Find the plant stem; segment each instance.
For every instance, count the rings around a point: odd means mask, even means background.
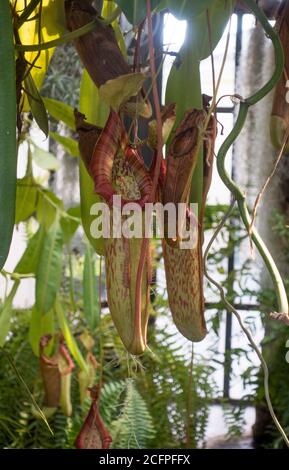
[[[245,196],[243,192],[231,178],[225,168],[225,160],[227,152],[239,135],[245,123],[249,108],[260,100],[269,93],[276,84],[282,75],[284,64],[283,50],[278,35],[270,25],[266,17],[253,0],[244,0],[247,5],[251,8],[262,25],[266,33],[270,38],[274,46],[276,59],[276,66],[273,74],[270,80],[258,91],[248,98],[241,101],[239,112],[235,125],[227,138],[221,147],[217,156],[217,168],[221,179],[233,195],[237,202],[240,214],[247,231],[250,233],[251,225],[251,218],[248,209]],[[273,282],[276,292],[278,303],[279,312],[288,314],[288,301],[284,285],[280,274],[270,253],[255,227],[252,227],[251,233],[251,237],[264,261]]]
[[[40,2],[42,0],[31,0],[29,4],[28,5],[17,19],[16,21],[17,29],[18,29],[22,26],[24,22],[28,20],[30,16],[36,8]]]
[[[187,401],[186,432],[186,448],[190,449],[191,448],[195,448],[195,440],[191,434],[193,431],[192,423],[193,417],[193,376],[194,354],[194,345],[195,344],[191,343],[191,355],[189,368],[188,381],[188,396]]]
[[[56,47],[63,44],[67,43],[67,42],[78,38],[95,30],[97,26],[101,23],[108,25],[116,19],[120,14],[121,10],[117,7],[112,14],[107,20],[102,20],[98,18],[75,30],[74,31],[65,33],[60,37],[54,40],[53,40],[38,44],[25,45],[21,44],[15,44],[15,48],[17,51],[28,52],[41,51]]]
[[[56,47],[78,38],[95,30],[97,25],[99,24],[99,20],[94,20],[79,28],[71,32],[64,33],[62,36],[56,39],[42,43],[38,44],[33,44],[29,45],[25,44],[15,44],[15,50],[23,52],[30,52],[41,51]]]
[[[69,283],[70,299],[74,314],[75,312],[76,314],[77,309],[74,292],[74,285],[73,266],[72,255],[70,243],[69,242],[68,249],[68,254],[69,274]]]
[[[102,256],[100,256],[99,269],[99,361],[100,365],[99,380],[99,384],[101,389],[103,382],[104,357],[103,339],[102,322],[102,309],[101,304],[102,282]]]

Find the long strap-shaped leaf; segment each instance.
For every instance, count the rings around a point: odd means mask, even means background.
[[[99,321],[99,299],[96,280],[95,263],[94,252],[91,246],[87,244],[85,255],[83,277],[83,306],[84,314],[89,326],[92,333],[98,325]]]
[[[94,193],[93,181],[90,176],[87,166],[89,162],[85,162],[80,159],[79,164],[80,201],[81,209],[81,215],[83,228],[88,239],[99,256],[104,254],[104,244],[102,239],[94,239],[91,235],[90,230],[91,224],[93,220],[93,216],[90,212],[93,205],[100,202],[100,197]],[[98,90],[96,86],[91,79],[87,71],[84,71],[81,83],[79,104],[81,112],[84,113],[90,123],[103,127],[108,117],[109,111],[105,104],[100,102]],[[98,132],[96,125],[89,129],[85,128],[83,119],[79,121],[76,118],[77,130],[82,136],[79,140],[79,144],[84,147],[80,149],[80,155],[88,155],[91,159]],[[78,127],[79,123],[81,126],[81,133]]]
[[[48,230],[43,241],[43,247],[41,252],[37,270],[36,281],[36,303],[37,307],[42,314],[48,312],[54,306],[55,299],[60,287],[62,268],[62,262],[63,236],[58,217],[56,219],[52,226]]]
[[[16,168],[17,164],[16,143],[16,84],[15,61],[12,22],[9,0],[1,0],[0,27],[0,62],[1,66],[0,73],[0,269],[2,269],[8,255],[13,231],[15,211],[16,183]]]
[[[18,278],[14,283],[10,293],[9,294],[0,312],[0,346],[1,348],[4,344],[7,336],[9,332],[11,319],[13,312],[13,308],[12,306],[14,297],[15,297],[20,281]]]

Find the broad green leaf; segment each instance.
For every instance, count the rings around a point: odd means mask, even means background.
[[[37,197],[37,191],[35,182],[32,177],[24,177],[24,178],[17,180],[16,202],[15,223],[17,224],[22,221],[26,220],[34,213],[36,209]]]
[[[201,61],[210,55],[210,44],[208,30],[208,26],[207,11],[201,14],[194,17],[188,22],[185,41],[180,51],[181,66],[177,68],[173,65],[168,80],[166,92],[166,104],[172,103],[176,103],[177,107],[177,115],[176,124],[177,126],[185,113],[190,108],[202,109],[202,100],[199,65]],[[215,48],[222,35],[233,8],[234,2],[230,0],[213,0],[208,12],[210,20],[212,39],[212,49]],[[203,159],[201,150],[195,170],[192,182],[191,201],[197,203],[201,206],[203,187]]]
[[[39,358],[39,344],[40,340],[43,335],[49,334],[53,335],[55,331],[54,317],[54,313],[53,309],[44,315],[38,310],[36,306],[34,306],[31,313],[31,317],[29,329],[29,342],[34,353]],[[53,346],[53,342],[51,340],[47,348],[46,352],[48,355]]]
[[[37,219],[40,224],[43,224],[46,229],[49,229],[56,217],[58,208],[63,210],[63,202],[52,192],[48,190],[42,189],[42,191],[38,193],[38,199],[36,211]]]
[[[0,347],[3,347],[10,329],[11,318],[12,316],[13,310],[12,308],[13,300],[17,291],[20,281],[16,280],[14,283],[12,288],[3,306],[0,311]]]
[[[82,371],[88,372],[88,368],[85,360],[82,355],[80,350],[72,334],[60,301],[59,298],[56,298],[55,305],[55,311],[57,315],[59,326],[64,336],[67,345],[72,355]]]
[[[36,282],[36,305],[41,314],[47,313],[54,306],[55,299],[60,287],[61,282],[62,266],[63,260],[62,256],[63,244],[63,237],[61,227],[57,217],[53,224],[44,236],[43,247],[41,252],[37,271]]]
[[[209,22],[211,30],[212,48],[213,51],[221,38],[227,23],[234,9],[235,1],[233,0],[213,0],[208,10],[208,17],[206,12],[205,12],[193,18],[191,22],[191,27],[188,23],[188,39],[197,54],[198,60],[203,60],[210,56],[211,50],[209,37],[208,18],[209,15]]]
[[[54,140],[62,145],[66,151],[68,153],[73,157],[79,157],[79,150],[77,141],[69,137],[62,136],[55,132],[51,132],[50,131],[49,136],[53,138]]]
[[[94,218],[90,213],[91,208],[95,203],[99,203],[101,200],[99,196],[94,193],[94,185],[92,179],[88,173],[84,164],[80,158],[79,163],[80,187],[81,209],[81,215],[83,228],[87,237],[97,253],[103,256],[105,251],[103,239],[96,239],[91,236],[90,228]],[[88,121],[99,126],[103,127],[108,117],[109,110],[105,103],[101,102],[99,98],[99,94],[97,88],[85,69],[82,79],[80,93],[80,111],[86,116]]]
[[[214,0],[151,0],[151,7],[152,11],[160,11],[164,9],[169,9],[172,14],[178,18],[190,20],[191,18],[200,14],[210,6]],[[138,24],[146,17],[147,13],[146,0],[133,0],[129,1],[125,0],[115,0],[122,10],[129,22],[134,25]]]
[[[50,152],[42,149],[33,143],[31,147],[31,152],[35,163],[41,168],[45,170],[49,170],[54,171],[58,170],[60,166],[60,164],[56,157]]]
[[[168,80],[166,91],[166,104],[176,103],[176,125],[178,125],[188,109],[193,108],[202,109],[202,96],[199,63],[198,57],[196,57],[197,52],[194,47],[193,43],[190,39],[190,26],[188,24],[186,40],[181,50],[182,63],[180,68],[172,67]],[[200,151],[194,174],[192,181],[193,193],[191,196],[191,202],[200,204],[202,200],[203,188],[203,151],[201,148]],[[181,89],[183,93],[179,93]]]
[[[60,101],[50,98],[43,98],[44,103],[46,108],[48,112],[53,118],[66,124],[70,129],[75,130],[75,126],[74,109],[70,106]]]
[[[190,20],[191,18],[200,14],[208,8],[212,4],[214,0],[165,0],[166,7],[169,8],[170,12],[175,16],[180,19],[185,19]]]
[[[181,65],[177,67],[173,64],[169,77],[166,92],[166,104],[175,102],[177,105],[177,125],[186,111],[191,107],[201,108],[202,106],[199,71],[199,62],[210,55],[210,44],[208,30],[207,15],[205,11],[188,22],[185,41],[179,53]],[[233,8],[234,2],[230,0],[213,0],[212,4],[209,9],[209,13],[212,37],[212,49],[215,48],[222,35]],[[189,80],[192,86],[187,85]]]
[[[24,85],[26,93],[27,98],[34,118],[39,127],[44,133],[47,138],[48,134],[49,128],[47,113],[43,101],[33,80],[31,74],[28,74],[24,81]]]
[[[133,73],[129,74],[120,76],[115,79],[109,80],[103,85],[99,89],[99,95],[100,99],[104,101],[107,105],[113,108],[114,110],[119,111],[120,107],[128,101],[132,96],[136,96],[140,90],[146,78],[144,74],[140,73]]]
[[[98,286],[96,282],[95,263],[95,258],[94,253],[91,246],[87,244],[85,255],[84,265],[83,280],[83,302],[84,314],[89,326],[90,330],[94,331],[97,326],[99,322],[99,303]]]
[[[79,219],[79,222],[76,221],[67,217],[61,217],[60,223],[62,228],[63,234],[64,243],[68,243],[74,235],[76,231],[79,226],[81,219],[80,206],[76,206],[67,210],[67,214],[74,217]]]
[[[115,4],[116,2],[122,10],[126,17],[129,22],[133,25],[138,25],[146,16],[146,0],[115,0]],[[151,0],[151,7],[153,11],[160,3],[163,4],[160,0]]]
[[[66,32],[66,24],[64,6],[64,0],[42,0],[41,23],[41,42],[44,42],[56,39],[64,33]],[[53,48],[39,52],[25,52],[25,58],[28,64],[32,64],[36,61],[31,71],[31,76],[38,90],[40,89],[47,71],[49,63],[55,49]],[[39,15],[36,14],[39,12],[39,6],[27,21],[23,24],[19,30],[20,39],[22,44],[39,44]],[[17,0],[16,11],[20,15],[27,4],[27,0]],[[24,111],[28,111],[27,103],[25,103]]]
[[[38,230],[32,237],[28,242],[26,249],[14,270],[17,274],[34,274],[36,273],[42,247],[43,240],[44,236],[44,227],[40,226]]]

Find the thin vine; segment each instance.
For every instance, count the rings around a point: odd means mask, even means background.
[[[235,141],[243,128],[250,107],[256,104],[272,90],[279,80],[283,72],[284,62],[283,50],[278,35],[269,23],[265,15],[253,0],[244,0],[247,5],[251,9],[262,26],[265,32],[272,42],[275,50],[276,64],[274,72],[270,80],[258,91],[246,99],[241,98],[239,111],[235,125],[231,132],[222,145],[217,156],[217,167],[219,175],[225,185],[229,190],[237,202],[240,214],[248,234],[251,228],[251,237],[264,261],[269,272],[275,288],[277,297],[279,312],[288,316],[288,301],[284,285],[281,276],[271,255],[263,240],[254,226],[251,227],[251,219],[247,205],[246,198],[244,193],[231,178],[225,168],[225,160],[228,151]]]
[[[268,408],[273,421],[288,448],[289,448],[289,440],[284,430],[276,417],[271,401],[269,387],[269,372],[267,364],[251,333],[245,326],[239,313],[227,299],[224,289],[217,281],[210,276],[207,269],[207,260],[210,249],[231,214],[236,201],[234,198],[231,204],[215,231],[204,253],[204,272],[207,279],[219,290],[221,298],[226,307],[236,318],[242,330],[245,334],[248,340],[250,345],[257,355],[261,363],[264,374],[264,384],[265,396]]]
[[[102,20],[100,17],[75,30],[71,32],[64,33],[61,37],[53,40],[37,44],[15,44],[15,50],[22,52],[38,52],[59,46],[78,38],[84,35],[94,31],[100,23],[107,25],[111,24],[116,18],[120,15],[121,11],[118,7],[107,20]]]

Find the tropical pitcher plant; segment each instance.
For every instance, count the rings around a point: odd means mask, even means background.
[[[0,74],[0,228],[1,232],[0,261],[2,269],[8,255],[14,224],[35,216],[39,226],[13,273],[4,272],[14,283],[0,317],[0,345],[4,345],[9,329],[13,299],[22,278],[34,277],[36,281],[35,302],[31,317],[30,342],[39,361],[45,395],[44,402],[47,417],[60,405],[66,415],[71,416],[70,382],[74,361],[79,367],[80,394],[82,402],[90,395],[93,404],[75,442],[78,448],[109,448],[111,437],[99,413],[98,401],[101,394],[102,376],[96,386],[99,365],[92,353],[91,340],[84,340],[87,357],[72,333],[61,297],[62,254],[81,222],[86,239],[83,309],[92,332],[97,330],[100,321],[95,303],[93,252],[104,258],[108,309],[125,350],[135,356],[144,353],[148,345],[147,332],[151,309],[150,294],[154,264],[153,241],[145,229],[153,222],[153,213],[147,215],[146,207],[157,204],[173,208],[175,217],[173,224],[165,210],[162,225],[162,254],[164,262],[168,303],[174,323],[182,335],[193,343],[203,340],[207,332],[204,308],[204,273],[219,290],[226,307],[235,315],[266,370],[263,358],[234,308],[230,305],[221,286],[207,274],[203,252],[203,227],[207,195],[210,187],[214,166],[232,195],[232,207],[236,202],[243,223],[264,260],[275,287],[279,311],[273,316],[288,323],[288,303],[282,280],[273,259],[251,220],[244,193],[229,176],[225,168],[226,154],[243,127],[248,110],[276,86],[271,126],[272,140],[279,149],[286,147],[288,135],[288,107],[283,104],[287,77],[287,57],[284,65],[281,41],[288,50],[288,3],[278,13],[278,29],[273,29],[264,14],[253,0],[243,0],[242,6],[255,14],[275,48],[276,66],[271,80],[249,98],[235,97],[239,104],[239,113],[234,127],[216,156],[215,147],[218,125],[216,116],[218,87],[221,79],[213,75],[213,96],[202,95],[199,62],[211,56],[236,6],[235,0],[178,1],[174,0],[104,1],[100,12],[91,0],[2,0],[0,10],[0,63],[6,63]],[[32,117],[43,132],[79,158],[80,212],[65,209],[61,200],[36,181],[31,162],[40,156],[34,141],[28,140],[28,162],[25,177],[16,180],[17,150],[31,124]],[[40,91],[54,48],[72,40],[84,68],[78,109],[41,95]],[[187,20],[186,39],[170,72],[162,105],[158,86],[165,50],[161,51],[161,61],[157,67],[153,18],[166,12],[172,13],[178,18]],[[49,131],[47,112],[54,118],[65,123],[77,137],[77,142]],[[126,17],[135,37],[133,62],[128,56],[119,20]],[[108,236],[95,237],[97,211],[101,206],[107,216]],[[130,229],[130,212],[135,211],[134,229],[140,228],[138,236],[129,237],[118,227]],[[268,396],[269,412],[287,444],[288,439],[275,416]],[[59,164],[51,156],[45,168],[56,172]],[[192,230],[194,243],[187,245],[186,235]],[[143,62],[141,44],[146,45],[147,55]],[[145,128],[146,137],[140,138],[139,127]],[[52,337],[57,346],[50,347]],[[265,373],[265,389],[269,379]],[[150,152],[150,164],[145,156]],[[61,332],[55,332],[55,322]]]

